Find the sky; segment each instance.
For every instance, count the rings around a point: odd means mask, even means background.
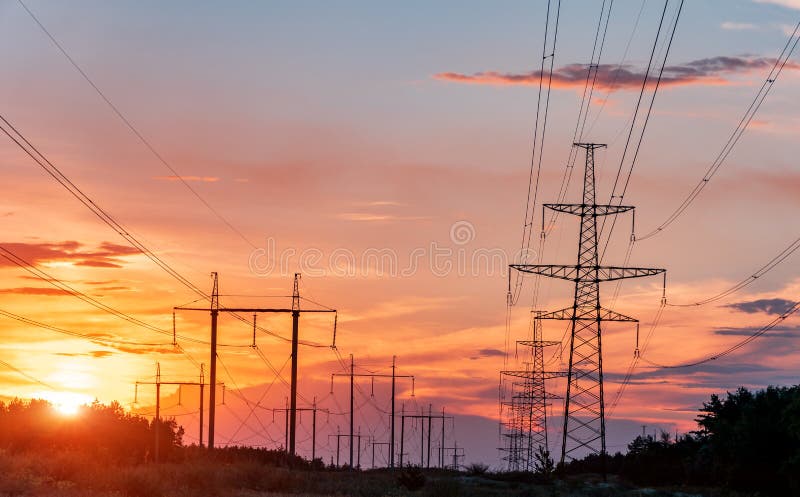
[[[340,358],[331,350],[333,319],[326,313],[301,317],[301,338],[316,345],[300,347],[300,402],[326,409],[320,455],[332,458],[336,429],[348,430],[346,379],[331,380],[353,353],[358,372],[387,374],[396,354],[399,374],[415,376],[414,383],[400,381],[398,401],[412,412],[429,405],[456,416],[445,437],[466,447],[467,460],[498,465],[498,371],[521,367],[513,342],[528,336],[534,279],[526,278],[506,329],[507,264],[518,261],[527,195],[547,2],[233,2],[61,2],[26,0],[25,4],[128,122],[199,196],[185,187],[85,80],[17,1],[0,1],[0,112],[43,154],[130,233],[198,287],[210,292],[212,271],[219,273],[223,306],[287,306],[294,272],[300,272],[304,306],[337,308],[336,343]],[[800,16],[800,3],[794,0],[685,2],[624,203],[636,206],[635,232],[642,235],[657,227],[703,177],[751,102]],[[792,152],[800,126],[800,57],[793,55],[735,149],[690,208],[663,232],[634,244],[629,265],[667,268],[667,303],[690,304],[716,294],[745,279],[796,239],[799,175]],[[148,415],[155,400],[151,387],[134,383],[152,381],[158,361],[164,381],[198,379],[197,362],[209,362],[207,313],[177,312],[174,323],[184,355],[171,346],[171,338],[96,309],[3,259],[0,263],[0,310],[96,338],[92,342],[0,316],[4,360],[28,375],[0,367],[0,394],[5,398],[47,397],[57,402],[116,401]],[[4,230],[0,244],[39,269],[105,304],[171,333],[174,308],[198,299],[95,217],[3,135],[0,158],[6,184],[0,207]],[[771,332],[730,355],[693,368],[659,369],[640,362],[609,418],[609,449],[621,450],[642,428],[691,431],[697,410],[710,395],[738,388],[796,384],[800,321],[792,316]],[[601,301],[639,319],[642,339],[653,329],[644,357],[661,365],[692,362],[725,349],[787,310],[800,294],[797,257],[793,256],[743,290],[704,306],[666,307],[660,319],[661,279],[651,278],[602,285]],[[598,201],[609,197],[664,3],[617,0],[613,6],[583,140],[609,144],[596,156]],[[254,351],[251,326],[224,315],[220,323],[221,371],[226,393],[217,439],[222,443],[283,444],[283,409],[290,349],[284,339],[258,332]],[[601,2],[562,2],[538,197],[533,218],[539,224],[542,202],[555,202],[570,153]],[[633,357],[636,337],[632,326],[611,324],[602,335],[607,395],[615,395]],[[379,443],[388,440],[386,380],[361,378],[358,391],[358,425]],[[562,215],[546,238],[541,260],[558,264],[574,263],[579,225]],[[197,433],[197,391],[165,389],[164,410],[185,424],[189,443]],[[571,305],[570,284],[542,280],[535,308],[553,311]],[[606,260],[622,264],[632,229],[626,216],[613,233]],[[258,323],[284,338],[292,332],[289,316],[259,316]],[[563,325],[546,323],[545,339],[561,340]],[[309,453],[308,418],[302,417],[301,453]],[[557,438],[561,406],[553,405],[551,439]],[[581,181],[572,180],[565,198],[578,202]],[[417,436],[409,434],[408,458],[419,454]],[[548,367],[563,368],[566,355],[553,353]]]

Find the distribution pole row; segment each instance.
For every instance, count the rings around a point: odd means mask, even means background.
[[[442,413],[434,415],[432,409],[432,404],[429,404],[428,414],[405,414],[405,410],[403,405],[401,416],[400,458],[400,466],[403,467],[403,459],[405,439],[405,419],[420,419],[420,467],[424,467],[430,468],[432,433],[432,420],[436,419],[441,421],[441,446],[444,447],[445,443],[445,423],[446,419],[453,420],[453,416],[446,416],[444,408],[442,408]],[[425,457],[425,436],[424,421],[427,420],[427,465]],[[439,463],[440,467],[444,468],[444,453],[442,452],[439,458]]]
[[[213,280],[210,309],[183,306],[175,307],[174,310],[211,312],[211,331],[210,376],[211,384],[216,382],[217,341],[218,329],[218,316],[220,312],[237,314],[242,313],[254,314],[263,313],[290,313],[292,317],[291,362],[289,429],[288,451],[290,455],[295,455],[296,431],[297,398],[298,353],[299,337],[299,320],[301,313],[336,313],[336,309],[300,309],[299,280],[301,274],[295,273],[291,308],[230,308],[221,306],[219,300],[219,292],[218,275],[215,271],[212,275]],[[208,440],[209,450],[214,448],[215,412],[214,406],[215,393],[213,388],[210,394]]]
[[[200,390],[199,413],[199,446],[203,447],[204,403],[204,392],[206,383],[204,377],[205,365],[201,364],[199,382],[173,381],[165,381],[161,380],[161,372],[160,363],[156,363],[156,380],[153,382],[135,381],[135,387],[134,404],[138,403],[138,395],[139,385],[155,385],[156,389],[156,410],[153,424],[155,435],[154,461],[158,464],[160,457],[160,445],[159,441],[160,433],[161,385],[175,385],[179,387],[179,400],[182,386],[198,386]],[[223,390],[223,404],[224,402],[224,383],[217,383],[217,386],[222,386]]]

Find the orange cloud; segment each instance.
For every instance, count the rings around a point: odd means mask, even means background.
[[[20,287],[16,288],[10,288],[0,289],[0,294],[30,295],[42,295],[46,296],[57,295],[66,295],[69,293],[58,288],[36,287]]]
[[[167,181],[180,181],[181,179],[188,182],[216,182],[220,180],[220,177],[202,176],[176,176],[173,175],[169,176],[157,176],[152,179]],[[236,182],[241,181],[237,179]]]
[[[135,255],[140,253],[138,249],[109,242],[102,242],[96,250],[82,251],[83,244],[76,241],[63,241],[65,242],[23,243],[0,243],[0,245],[24,260],[32,266],[50,262],[69,262],[77,266],[107,268],[122,268],[120,257]],[[0,267],[9,267],[15,265],[3,257],[0,261]]]
[[[769,68],[775,63],[774,59],[759,57],[720,56],[696,60],[680,65],[665,66],[659,86],[718,85],[728,84],[727,75],[754,71]],[[538,85],[542,78],[549,79],[549,74],[537,70],[526,73],[502,73],[494,71],[481,72],[470,75],[452,72],[439,73],[433,76],[437,80],[461,83],[502,86],[519,85]],[[597,67],[595,87],[606,91],[616,89],[639,89],[646,74],[643,70],[629,66],[601,64]],[[584,64],[569,64],[553,71],[552,86],[557,89],[582,89],[586,83],[588,66]],[[655,87],[656,79],[655,71],[651,71],[651,75],[648,79],[648,87]],[[800,64],[789,62],[785,68],[794,69],[800,68]]]

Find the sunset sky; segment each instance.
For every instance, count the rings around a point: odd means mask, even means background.
[[[524,221],[546,2],[364,2],[128,2],[24,0],[26,5],[107,98],[192,188],[243,236],[231,229],[174,176],[100,97],[17,1],[0,1],[0,113],[71,180],[139,240],[199,288],[211,292],[210,272],[219,271],[223,306],[289,306],[293,273],[302,272],[301,295],[339,311],[336,345],[345,361],[352,352],[360,372],[390,373],[392,355],[398,355],[398,373],[416,376],[414,398],[410,382],[401,382],[401,399],[409,410],[430,404],[456,414],[455,437],[467,447],[467,460],[497,464],[498,371],[518,367],[506,336],[507,263],[515,262]],[[800,17],[800,0],[686,1],[624,204],[636,205],[636,234],[656,229],[701,179],[744,114]],[[800,56],[793,55],[734,151],[691,207],[662,233],[635,244],[629,265],[667,268],[667,301],[672,304],[691,303],[715,295],[755,272],[800,235],[800,176],[795,153],[800,124]],[[92,342],[0,317],[3,359],[27,375],[0,366],[0,397],[47,397],[55,402],[114,401],[149,414],[154,398],[152,388],[142,386],[134,406],[134,381],[152,381],[159,361],[164,380],[192,380],[200,374],[192,361],[169,345],[172,339],[99,310],[0,258],[0,310],[97,338]],[[171,333],[172,308],[198,299],[82,206],[4,135],[0,135],[2,246],[31,265],[110,306]],[[657,369],[641,363],[609,421],[609,450],[619,450],[646,425],[672,431],[692,430],[697,409],[711,395],[738,387],[798,384],[800,318],[793,316],[762,338],[728,356],[691,369]],[[657,1],[615,0],[584,140],[609,144],[597,154],[598,202],[607,202],[664,3]],[[644,356],[666,365],[691,361],[722,351],[781,314],[800,298],[797,254],[750,286],[719,301],[699,307],[667,307]],[[220,324],[221,355],[220,380],[226,383],[226,408],[220,408],[219,443],[282,444],[283,420],[265,409],[282,408],[288,389],[250,346],[252,329],[226,315]],[[555,202],[572,142],[601,2],[563,1],[538,202]],[[340,378],[330,396],[330,373],[343,371],[331,348],[333,317],[322,314],[301,318],[301,338],[324,347],[300,347],[301,405],[316,397],[332,414],[325,421],[323,458],[331,455],[327,434],[346,430],[347,388]],[[642,337],[650,330],[662,300],[660,277],[623,282],[613,308],[640,319]],[[603,338],[607,396],[615,394],[634,354],[635,329],[613,323]],[[388,383],[362,379],[358,402],[362,431],[387,442]],[[543,262],[574,264],[579,226],[562,215],[546,241]],[[165,388],[163,403],[187,428],[188,443],[196,437],[196,392]],[[554,311],[572,304],[570,283],[543,280],[537,308]],[[511,341],[527,337],[533,280],[528,278],[511,316]],[[180,336],[208,340],[208,314],[179,312],[175,321]],[[259,333],[256,341],[270,363],[280,370],[291,352],[286,341]],[[622,265],[630,236],[630,217],[623,217],[615,232],[605,261]],[[289,316],[259,316],[259,323],[285,338],[292,333]],[[195,362],[208,362],[208,345],[178,340]],[[546,323],[545,339],[561,340],[564,323]],[[579,172],[571,183],[567,202],[579,202]],[[609,307],[617,284],[606,283],[600,296]]]

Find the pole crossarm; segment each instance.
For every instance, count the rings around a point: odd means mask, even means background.
[[[617,214],[627,212],[633,210],[634,206],[608,205],[576,204],[544,204],[544,207],[558,212],[581,216],[589,215],[594,216],[603,216]]]
[[[155,385],[159,384],[162,385],[173,385],[196,386],[201,386],[208,385],[208,383],[194,382],[171,382],[165,381],[155,382],[157,381],[150,382],[140,381],[136,381],[135,384],[140,385]],[[217,386],[225,386],[224,382],[217,382]]]
[[[410,378],[412,383],[412,397],[414,396],[415,386],[415,375],[400,375],[396,374],[396,356],[393,357],[392,368],[392,374],[366,373],[358,374],[354,372],[355,364],[351,353],[351,358],[350,371],[346,373],[331,373],[331,381],[330,392],[333,393],[334,381],[335,377],[349,377],[350,381],[350,428],[351,446],[352,448],[352,437],[354,437],[354,416],[355,412],[354,399],[355,377],[368,377],[373,379],[373,390],[372,395],[374,395],[374,378],[391,378],[391,426],[390,433],[391,439],[390,443],[391,447],[390,452],[390,468],[394,467],[395,416],[395,406],[396,380],[399,378]],[[351,468],[353,464],[353,453],[351,448],[350,455]]]
[[[560,320],[573,320],[573,315],[576,320],[589,320],[593,321],[598,319],[598,314],[601,321],[634,322],[638,322],[638,319],[633,318],[609,309],[601,307],[599,313],[595,312],[582,313],[576,310],[572,307],[542,314],[535,317],[535,319]]]
[[[536,274],[548,277],[578,282],[589,281],[599,282],[604,281],[612,281],[624,279],[651,276],[663,273],[667,270],[658,268],[636,268],[612,266],[549,265],[512,264],[510,267],[519,271],[532,274]],[[593,277],[586,275],[591,272],[594,273]]]
[[[298,311],[290,308],[237,308],[221,307],[218,312],[245,313],[290,313],[294,312],[309,313],[336,313],[336,309],[302,309]],[[209,308],[201,308],[177,306],[173,308],[174,310],[195,311],[209,311]]]

